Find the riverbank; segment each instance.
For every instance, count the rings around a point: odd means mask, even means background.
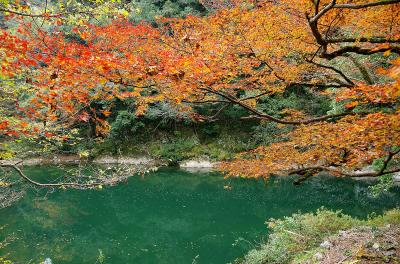
[[[17,158],[9,160],[10,163],[17,162],[21,165],[28,166],[51,165],[78,165],[84,163],[90,163],[102,165],[125,165],[142,166],[155,168],[166,167],[176,167],[191,172],[207,172],[216,170],[220,161],[214,161],[209,158],[198,158],[188,159],[177,162],[172,162],[169,160],[155,158],[148,155],[137,155],[133,156],[123,155],[119,156],[107,155],[101,155],[93,158],[77,155],[78,154],[68,155],[57,154],[52,156],[32,157],[21,159]],[[379,179],[376,177],[353,177],[354,180],[369,181],[374,182]],[[392,180],[396,185],[400,184],[400,172],[393,174]],[[370,166],[361,171],[372,171]]]
[[[257,248],[252,250],[242,259],[238,259],[235,263],[239,264],[284,263],[308,264],[359,263],[399,263],[400,259],[400,219],[400,209],[392,209],[382,215],[370,217],[366,220],[362,220],[336,212],[323,209],[315,213],[297,214],[278,220],[271,219],[268,223],[268,227],[271,231],[268,239]]]
[[[220,161],[213,161],[209,158],[197,158],[184,160],[177,162],[171,162],[167,160],[157,159],[147,155],[123,156],[102,155],[94,158],[84,157],[75,154],[73,155],[60,155],[37,157],[33,157],[21,159],[11,159],[10,162],[19,162],[20,165],[30,166],[47,165],[78,165],[82,163],[90,163],[104,165],[126,165],[143,166],[155,168],[170,166],[173,167],[178,167],[189,172],[206,172],[216,170]],[[369,181],[377,181],[377,177],[353,177],[354,180]],[[400,172],[393,174],[393,182],[400,185]],[[368,166],[366,169],[371,170]]]
[[[154,167],[159,167],[170,166],[169,162],[160,159],[156,159],[148,156],[109,156],[111,155],[100,156],[92,159],[84,157],[77,155],[55,155],[51,157],[46,156],[42,157],[19,159],[13,159],[8,162],[12,163],[14,161],[20,163],[18,164],[28,166],[51,165],[76,165],[80,164],[84,162],[88,162],[96,164],[112,164],[135,165],[139,166],[144,165]],[[184,160],[176,164],[179,168],[190,171],[210,171],[214,170],[218,166],[218,162],[211,161],[208,159],[191,159],[189,160]]]

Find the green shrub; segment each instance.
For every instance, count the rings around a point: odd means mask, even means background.
[[[215,123],[209,123],[205,125],[204,125],[200,128],[200,132],[205,135],[209,137],[217,136],[221,131],[221,129],[219,125]]]
[[[179,137],[170,140],[166,142],[155,142],[150,145],[149,149],[150,155],[155,157],[160,158],[166,161],[171,165],[176,165],[180,161],[185,159],[192,158],[192,150],[195,146],[200,145],[198,139],[194,137],[188,138],[183,138]]]
[[[142,122],[138,120],[137,116],[133,113],[126,111],[120,111],[114,122],[111,125],[110,133],[109,138],[111,141],[122,142],[126,141],[133,137],[137,133],[144,128],[145,124]]]
[[[295,259],[299,259],[303,258],[307,255],[311,254],[313,248],[317,247],[325,238],[335,234],[340,230],[347,230],[354,227],[363,225],[370,226],[382,226],[388,224],[400,224],[400,209],[392,209],[381,216],[372,215],[368,220],[360,220],[343,214],[339,211],[331,211],[322,208],[315,213],[297,214],[278,220],[272,219],[267,222],[271,232],[266,243],[261,244],[260,248],[251,250],[240,263],[252,264],[271,263],[280,263],[278,264],[288,263]]]
[[[387,224],[400,224],[400,210],[398,207],[397,209],[393,209],[386,212],[385,214],[381,215],[378,216],[374,214],[369,216],[368,220],[367,221],[367,225],[372,226],[383,226]]]

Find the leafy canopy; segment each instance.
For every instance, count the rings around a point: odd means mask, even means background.
[[[14,28],[1,30],[0,58],[3,78],[10,80],[18,79],[19,85],[30,87],[23,97],[14,98],[19,110],[15,116],[10,114],[0,122],[0,133],[10,136],[43,134],[47,137],[65,136],[68,130],[80,123],[95,123],[97,135],[107,135],[109,128],[106,118],[111,114],[111,103],[100,109],[92,106],[95,101],[134,100],[137,115],[145,114],[149,105],[159,102],[167,102],[180,111],[188,113],[195,120],[204,120],[193,109],[196,104],[220,104],[222,108],[228,105],[236,105],[246,110],[251,118],[295,127],[284,137],[286,141],[273,143],[239,155],[236,160],[223,163],[220,168],[229,176],[266,177],[272,173],[280,173],[295,170],[300,173],[314,173],[327,170],[339,175],[355,176],[352,170],[368,165],[378,158],[386,160],[377,172],[356,174],[359,176],[376,176],[396,171],[400,142],[400,111],[398,107],[400,92],[400,18],[400,4],[396,0],[354,1],[334,0],[298,1],[280,0],[276,1],[202,1],[203,5],[213,12],[208,16],[187,16],[183,18],[157,18],[153,24],[128,20],[128,14],[112,1],[98,3],[91,10],[80,6],[78,1],[74,5],[32,13],[29,8],[13,4],[14,9],[6,12],[8,19],[16,24]],[[262,98],[282,93],[296,86],[305,87],[314,93],[325,95],[344,106],[338,113],[315,116],[292,109],[279,113],[268,114],[258,107]],[[376,56],[390,61],[390,66],[378,67],[373,61]],[[110,12],[101,12],[103,20],[94,12],[107,5],[113,6]],[[372,59],[365,67],[356,62],[359,57]]]

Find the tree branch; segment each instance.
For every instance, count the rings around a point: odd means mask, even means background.
[[[325,171],[341,175],[341,176],[352,177],[354,178],[359,177],[376,177],[385,175],[393,173],[400,172],[400,168],[396,168],[391,170],[374,172],[347,172],[333,167],[319,166],[311,166],[307,167],[295,170],[291,170],[288,175],[298,174],[302,175],[306,173],[313,170],[314,174],[322,171]]]
[[[92,188],[104,184],[102,183],[92,183],[88,184],[70,183],[41,183],[33,180],[23,173],[23,171],[18,167],[18,163],[6,163],[2,162],[4,163],[0,163],[0,167],[8,168],[12,168],[14,170],[23,178],[23,180],[33,185],[44,188],[63,187],[84,188]]]
[[[363,48],[356,46],[347,46],[330,53],[325,53],[323,52],[319,57],[324,58],[330,60],[340,56],[343,56],[348,53],[354,53],[362,55],[370,55],[382,52],[390,51],[394,53],[400,54],[400,47],[391,47],[371,48],[372,49]]]
[[[336,0],[333,0],[331,3],[326,6],[313,17],[310,20],[309,18],[309,22],[313,24],[316,23],[317,23],[318,19],[321,17],[330,10],[335,7],[336,3]]]
[[[94,15],[96,14],[86,11],[74,11],[61,13],[53,14],[47,13],[45,12],[41,14],[35,14],[25,13],[13,10],[8,9],[0,8],[0,12],[5,12],[20,16],[30,17],[37,18],[58,18],[63,16],[72,14],[74,15],[78,14],[87,15]]]
[[[379,172],[379,173],[383,173],[386,169],[390,161],[391,161],[393,157],[399,153],[400,153],[400,147],[399,150],[393,152],[389,152],[388,156],[386,158],[382,167]]]
[[[54,17],[52,18],[61,16],[58,14],[48,14],[44,13],[40,14],[33,14],[25,13],[8,9],[6,9],[0,8],[0,12],[5,12],[21,16],[30,17]]]
[[[346,76],[343,72],[338,69],[334,67],[318,63],[311,60],[308,60],[308,62],[313,64],[319,67],[320,67],[324,68],[329,69],[339,74],[349,85],[354,86],[355,84],[350,78]]]
[[[333,6],[333,8],[350,9],[360,9],[365,8],[378,6],[387,5],[393,4],[400,3],[400,0],[385,0],[381,1],[373,2],[362,4],[338,4]]]
[[[320,57],[330,60],[334,58],[338,57],[350,52],[359,54],[364,55],[369,55],[381,52],[389,51],[389,50],[395,53],[400,54],[400,47],[375,48],[369,49],[363,48],[356,46],[349,46],[341,48],[340,49],[330,53],[327,53],[328,44],[338,43],[353,42],[383,43],[400,43],[400,39],[387,39],[379,37],[375,37],[367,38],[365,37],[357,39],[358,38],[348,38],[328,39],[324,38],[318,28],[318,20],[324,15],[332,9],[359,9],[400,3],[400,0],[386,0],[361,4],[336,4],[336,0],[333,0],[318,12],[318,6],[319,5],[315,4],[315,15],[311,18],[308,13],[306,16],[307,20],[313,35],[316,41],[320,46],[321,52]]]
[[[400,39],[396,38],[394,39],[390,38],[390,39],[383,37],[373,37],[369,38],[365,37],[360,37],[362,38],[340,38],[326,39],[326,42],[331,43],[337,43],[354,42],[358,42],[377,43],[400,43]]]
[[[269,120],[278,123],[283,124],[298,125],[309,124],[327,120],[330,119],[335,118],[352,115],[365,114],[363,113],[355,113],[351,112],[338,114],[329,115],[325,115],[320,117],[302,120],[295,120],[293,121],[280,119],[264,113],[246,104],[240,100],[232,96],[219,91],[214,90],[209,88],[201,88],[201,89],[220,96],[224,98],[233,103],[242,107],[250,112],[255,115],[254,118]]]

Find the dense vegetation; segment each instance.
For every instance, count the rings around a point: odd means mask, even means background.
[[[400,222],[400,211],[397,209],[391,210],[380,216],[372,216],[367,220],[360,220],[341,213],[327,210],[322,208],[315,213],[297,214],[278,220],[272,219],[267,223],[271,233],[267,241],[259,246],[259,248],[251,251],[241,260],[237,260],[237,263],[246,263],[251,264],[260,263],[319,263],[320,259],[314,257],[317,253],[321,254],[329,249],[329,243],[325,242],[330,237],[334,235],[342,235],[342,237],[356,232],[353,228],[368,227],[372,228],[375,238],[385,236],[380,228],[387,227],[386,233],[396,237],[392,242],[385,245],[381,245],[381,251],[391,248],[400,234],[398,229]],[[351,261],[357,262],[369,260],[374,261],[396,262],[399,258],[387,256],[387,259],[381,258],[374,259],[374,256],[368,256],[364,249],[359,248],[355,245],[349,244],[345,253],[349,257],[345,260],[351,263]],[[372,239],[365,237],[356,238],[364,243],[366,247],[371,247],[377,242]],[[328,245],[324,247],[323,241]]]
[[[97,155],[102,152],[115,153],[145,152],[173,163],[186,158],[203,156],[226,161],[219,167],[227,176],[267,177],[272,173],[297,173],[311,175],[324,171],[346,176],[379,176],[397,172],[396,164],[399,151],[398,68],[399,39],[398,20],[399,4],[395,1],[359,2],[331,1],[301,1],[295,4],[283,0],[278,2],[262,1],[103,1],[33,2],[2,1],[2,105],[1,138],[13,145],[44,146],[48,151]],[[382,165],[372,172],[358,173],[353,172],[380,160]],[[2,156],[6,158],[13,155],[7,144],[3,144]]]
[[[379,177],[380,183],[372,188],[375,193],[392,187],[392,175],[400,172],[400,0],[394,0],[260,0],[136,0],[96,0],[40,1],[0,0],[0,169],[0,203],[8,205],[22,196],[22,182],[40,187],[95,188],[115,184],[132,171],[125,167],[114,174],[103,171],[92,177],[82,177],[82,169],[56,183],[41,183],[33,180],[19,168],[20,160],[29,157],[59,154],[74,154],[86,161],[101,155],[147,155],[174,166],[186,159],[203,158],[221,162],[218,168],[227,177],[261,178],[268,179],[271,174],[295,174],[300,176],[298,183],[322,172],[349,177]],[[396,209],[379,218],[362,221],[322,209],[317,215],[307,214],[269,222],[272,233],[267,243],[245,257],[244,263],[286,263],[307,257],[305,251],[314,249],[322,239],[339,231],[361,225],[387,224],[400,217]],[[18,181],[10,168],[19,175]]]

